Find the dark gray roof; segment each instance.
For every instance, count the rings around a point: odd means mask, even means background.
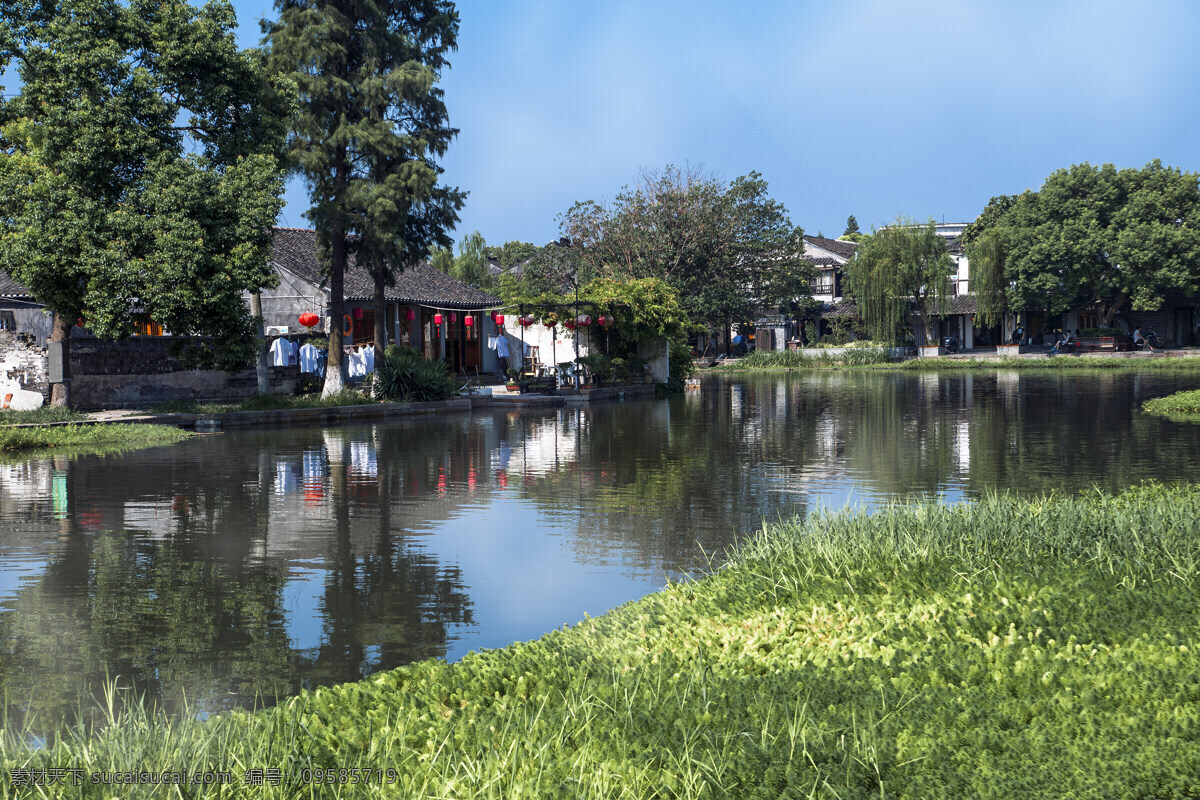
[[[424,263],[417,263],[406,268],[396,276],[395,285],[385,289],[387,301],[444,308],[477,309],[501,305],[500,299],[478,289],[470,287]],[[315,285],[322,285],[327,282],[317,258],[318,245],[316,232],[308,229],[275,228],[272,259],[275,263]],[[374,282],[367,270],[359,266],[351,254],[344,279],[344,295],[347,300],[368,301],[374,299]]]
[[[977,313],[977,305],[976,298],[972,295],[959,295],[951,298],[948,306],[947,315],[968,315]],[[852,317],[858,316],[855,301],[847,301],[839,304],[823,304],[820,315],[824,319]]]
[[[823,304],[820,316],[825,319],[840,318],[853,318],[857,317],[857,310],[856,305],[852,300],[837,304]]]
[[[838,256],[844,259],[848,259],[852,257],[857,247],[856,243],[849,241],[838,240],[809,235],[805,235],[804,240],[809,243],[833,253]]]
[[[28,288],[11,278],[7,273],[0,271],[0,297],[4,297],[28,299],[33,299]]]
[[[977,313],[977,302],[975,296],[971,295],[961,295],[951,298],[949,306],[949,314],[962,314],[967,315]]]

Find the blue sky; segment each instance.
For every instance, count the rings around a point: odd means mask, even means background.
[[[755,169],[807,233],[840,236],[850,213],[865,230],[901,215],[950,221],[972,220],[991,196],[1035,189],[1057,168],[1085,161],[1138,167],[1155,158],[1188,171],[1199,171],[1200,77],[1200,2],[937,2],[933,0],[841,2],[670,0],[594,2],[470,0],[458,4],[461,21],[459,48],[442,80],[452,124],[461,130],[444,161],[446,182],[471,192],[454,237],[478,230],[494,245],[514,238],[542,244],[558,236],[557,216],[578,200],[609,200],[643,170],[688,163],[727,180]],[[269,0],[234,0],[247,47],[258,41],[257,20],[273,13]],[[291,183],[282,222],[305,227],[305,187]]]

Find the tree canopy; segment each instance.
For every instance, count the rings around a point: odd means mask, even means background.
[[[425,256],[431,246],[446,247],[466,194],[437,184],[443,170],[437,163],[458,131],[450,127],[438,79],[456,45],[458,17],[450,0],[378,0],[366,4],[341,0],[275,0],[281,19],[265,25],[273,64],[297,83],[301,109],[292,132],[290,151],[295,169],[307,180],[312,206],[305,216],[315,225],[328,265],[332,318],[341,319],[345,266],[351,251],[374,272],[376,287],[376,340],[380,338],[383,285],[394,280],[394,271]],[[344,385],[341,324],[332,324],[329,333],[329,361],[323,395],[335,394]]]
[[[871,338],[880,341],[896,341],[902,337],[908,314],[913,311],[918,315],[928,341],[934,340],[933,325],[937,317],[945,313],[950,293],[949,279],[955,268],[944,238],[938,234],[933,220],[922,226],[909,219],[898,219],[894,224],[874,231],[857,249],[854,257],[844,267],[848,294],[852,295]]]
[[[51,340],[69,348],[70,331],[79,317],[96,334],[117,339],[132,334],[137,319],[150,317],[174,334],[210,337],[176,341],[186,361],[233,370],[248,366],[254,351],[254,327],[241,294],[274,284],[268,254],[283,185],[279,164],[288,108],[287,95],[272,84],[261,57],[236,49],[234,12],[228,1],[214,0],[199,10],[182,1],[31,0],[5,3],[0,14],[0,68],[17,64],[21,82],[19,94],[0,97],[0,239],[6,268],[56,315]],[[67,404],[66,384],[54,387],[53,403]]]
[[[1003,302],[1010,308],[1034,308],[1057,314],[1075,307],[1095,308],[1103,324],[1110,324],[1115,313],[1129,304],[1134,310],[1155,310],[1170,301],[1193,299],[1200,288],[1200,176],[1162,165],[1157,159],[1141,169],[1118,169],[1110,164],[1096,167],[1086,163],[1053,172],[1038,192],[994,199],[968,230],[967,254],[970,260],[972,283],[977,293],[982,285],[1003,293]]]
[[[742,176],[727,184],[692,169],[668,167],[661,173],[644,172],[636,186],[621,192],[609,206],[590,201],[575,204],[560,220],[562,231],[577,249],[580,261],[592,274],[620,279],[653,277],[667,281],[677,291],[692,322],[719,326],[749,320],[761,312],[793,307],[811,299],[811,267],[800,258],[803,248],[802,230],[791,223],[783,206],[769,197],[767,183],[757,172]]]

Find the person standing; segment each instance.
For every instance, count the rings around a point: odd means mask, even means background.
[[[498,359],[500,366],[501,375],[505,377],[510,368],[509,347],[504,329],[500,326],[496,340],[496,348]]]

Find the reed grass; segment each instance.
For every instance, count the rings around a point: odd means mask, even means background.
[[[203,797],[724,798],[1193,797],[1200,766],[1200,528],[1200,487],[1147,484],[1124,493],[1026,499],[994,495],[966,505],[895,504],[874,513],[821,513],[765,527],[710,576],[682,583],[531,642],[470,654],[454,665],[430,660],[374,676],[362,682],[308,691],[268,711],[232,713],[206,720],[171,718],[136,704],[115,704],[105,731],[68,730],[39,750],[16,725],[0,733],[2,769],[112,771],[229,771],[235,784],[204,790]],[[100,786],[83,785],[59,792],[31,787],[20,796],[118,797]],[[280,783],[248,788],[243,777],[252,769],[280,769]],[[137,797],[201,796],[195,789],[141,787]]]

